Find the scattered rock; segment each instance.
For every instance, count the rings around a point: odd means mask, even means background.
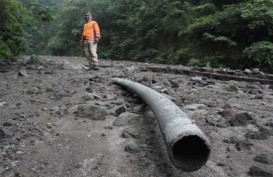
[[[232,118],[229,122],[231,126],[245,126],[252,122],[254,120],[250,115],[249,113],[245,112],[246,113],[242,113],[236,114],[235,118]]]
[[[251,73],[254,74],[259,74],[260,72],[259,68],[254,68]]]
[[[139,136],[128,129],[126,129],[124,130],[123,131],[121,135],[121,137],[126,138],[136,138]]]
[[[228,139],[224,139],[223,141],[224,143],[233,144],[237,144],[235,143],[239,142],[238,138],[237,138],[233,136]]]
[[[13,137],[14,133],[8,128],[6,128],[2,127],[0,130],[0,139],[6,138],[10,138]]]
[[[107,94],[106,97],[106,99],[111,100],[115,99],[117,96],[118,95],[112,94]]]
[[[144,104],[140,105],[134,106],[132,112],[135,113],[141,113],[145,111],[146,105],[142,105]]]
[[[132,66],[124,68],[129,72],[130,72],[130,73],[135,71],[137,68],[136,66]]]
[[[87,101],[94,100],[94,98],[93,94],[89,93],[87,93],[81,98],[83,101]]]
[[[193,104],[189,105],[186,105],[184,108],[188,110],[194,110],[206,107],[206,105],[204,104]]]
[[[132,153],[136,153],[140,152],[140,147],[135,143],[129,143],[131,144],[127,144],[124,149],[125,149],[126,152]]]
[[[9,127],[13,126],[13,124],[9,122],[6,122],[4,123],[3,124],[4,127]]]
[[[250,168],[247,174],[250,176],[259,177],[273,177],[273,174],[264,170],[261,169],[261,168],[254,166]]]
[[[252,124],[248,124],[250,125],[247,125],[247,130],[251,132],[258,132],[259,130],[260,129],[256,126]]]
[[[87,118],[94,120],[104,120],[106,119],[107,111],[105,108],[98,106],[97,106],[90,104],[84,104],[86,105],[82,105],[78,106],[78,110],[75,112],[76,116],[80,117]]]
[[[195,76],[197,77],[192,77],[191,80],[194,81],[202,81],[203,80],[202,77],[201,77]]]
[[[61,90],[61,91],[54,92],[54,96],[56,100],[60,100],[61,99],[64,97],[68,97],[71,95],[65,91]]]
[[[245,68],[244,73],[249,74],[251,74],[251,70],[250,69],[246,69]]]
[[[235,147],[238,151],[245,150],[251,150],[251,147],[253,144],[249,142],[243,141],[238,141],[235,143]]]
[[[268,133],[264,132],[261,132],[257,131],[255,132],[247,132],[245,135],[245,137],[250,139],[257,140],[267,140],[269,136]]]
[[[218,127],[223,128],[227,127],[227,125],[225,121],[221,121],[219,118],[211,117],[207,117],[206,119],[206,123],[212,126],[214,126]]]
[[[237,92],[238,90],[238,88],[234,85],[230,85],[227,89],[228,91],[232,91]]]
[[[54,128],[53,127],[52,123],[47,123],[46,126],[48,129]]]
[[[222,111],[221,110],[220,114],[222,117],[227,118],[231,118],[235,117],[236,113],[233,109],[226,109]]]
[[[7,102],[0,102],[0,107],[7,105]]]
[[[102,99],[102,97],[97,94],[92,93],[94,94],[93,95],[94,99]]]
[[[120,126],[131,125],[136,123],[140,116],[137,114],[126,112],[125,112],[121,114],[114,120],[113,125],[116,126]]]
[[[273,113],[269,112],[270,111],[265,111],[263,115],[262,114],[262,118],[273,118]]]
[[[26,70],[21,70],[18,72],[18,76],[27,77],[29,77],[29,75]]]
[[[257,155],[254,159],[254,161],[264,164],[271,165],[273,165],[273,158],[271,154],[270,155],[268,154],[261,154]]]
[[[56,106],[52,108],[49,110],[53,113],[51,114],[61,114],[62,112],[59,106]]]
[[[169,82],[171,83],[171,87],[175,88],[179,88],[179,83],[175,81],[170,79]]]
[[[123,104],[123,105],[113,107],[112,109],[108,110],[109,113],[115,116],[118,116],[122,113],[127,111],[127,107]]]

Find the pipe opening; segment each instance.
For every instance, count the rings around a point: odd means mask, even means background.
[[[198,136],[194,135],[195,136],[186,136],[181,139],[175,143],[172,149],[173,156],[174,162],[175,165],[186,171],[191,171],[198,170],[202,166],[205,164],[209,157],[210,151],[210,149],[204,140]]]

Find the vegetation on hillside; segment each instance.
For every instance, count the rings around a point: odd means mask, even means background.
[[[13,59],[17,56],[22,53],[31,53],[41,51],[43,46],[46,46],[41,44],[45,43],[46,39],[43,35],[41,30],[44,22],[48,22],[52,20],[52,17],[50,13],[50,8],[39,4],[37,0],[20,0],[22,1],[14,0],[0,0],[0,54],[0,58],[9,59]]]
[[[48,0],[23,0],[19,2],[15,0],[1,0],[1,9],[7,9],[0,12],[0,31],[0,57],[5,58],[11,58],[23,52],[38,54],[67,55],[83,55],[79,42],[85,11],[92,11],[94,19],[100,24],[102,36],[99,46],[99,58],[176,64],[192,65],[214,67],[227,67],[239,69],[258,67],[268,72],[273,72],[273,42],[273,0],[197,0],[145,0],[141,1],[133,0],[64,0],[60,1]],[[28,45],[30,50],[26,49]]]

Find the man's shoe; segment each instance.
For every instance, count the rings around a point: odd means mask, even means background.
[[[97,67],[99,66],[95,66],[94,65],[93,70],[99,70],[101,69]]]

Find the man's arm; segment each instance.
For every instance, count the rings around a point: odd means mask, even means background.
[[[101,38],[100,29],[98,24],[97,21],[94,25],[94,27],[96,38],[96,42],[98,42]]]
[[[80,45],[83,45],[83,32],[84,28],[83,26],[81,36]]]

